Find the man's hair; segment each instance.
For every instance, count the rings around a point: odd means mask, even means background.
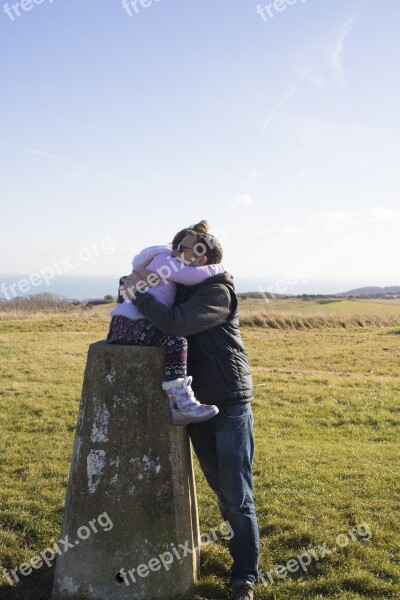
[[[209,225],[206,220],[202,220],[196,224],[192,225],[181,230],[174,236],[172,243],[173,249],[177,249],[178,244],[184,239],[184,237],[190,233],[194,235],[199,234],[207,233],[209,229]]]
[[[181,241],[188,235],[192,235],[196,238],[196,242],[194,246],[194,253],[206,256],[207,258],[207,264],[217,264],[222,262],[223,252],[221,245],[215,236],[208,234],[209,224],[206,220],[202,220],[197,223],[179,231],[174,237],[172,241],[172,247],[175,251]]]

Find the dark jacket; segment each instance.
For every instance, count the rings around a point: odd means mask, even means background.
[[[233,276],[226,272],[224,274],[216,275],[195,286],[178,285],[174,306],[170,309],[156,300],[150,293],[138,293],[133,301],[146,318],[166,334],[188,337],[188,374],[193,376],[192,386],[197,399],[202,403],[220,406],[248,402],[253,399],[252,381],[246,352],[240,335],[237,297],[234,289]]]

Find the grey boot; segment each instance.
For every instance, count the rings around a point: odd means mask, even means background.
[[[231,582],[231,600],[254,600],[254,587],[251,582],[243,580],[239,580]]]
[[[216,406],[203,404],[197,401],[191,388],[192,377],[178,378],[172,381],[163,382],[162,386],[168,395],[171,414],[171,425],[186,425],[190,423],[203,421],[211,418],[217,414],[219,410]]]

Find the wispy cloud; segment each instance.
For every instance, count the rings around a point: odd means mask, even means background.
[[[63,121],[82,128],[99,133],[105,134],[106,132],[104,130],[89,123],[85,123],[71,118],[67,116],[57,114],[53,112],[49,113],[50,112],[46,111],[46,116],[52,115],[54,117]]]
[[[0,140],[0,143],[4,144],[10,147],[38,156],[50,159],[50,160],[58,162],[69,166],[74,168],[76,166],[62,158],[44,151],[24,146],[20,145],[4,140]]]
[[[284,238],[290,236],[301,246],[307,240],[319,240],[323,244],[333,235],[332,239],[345,233],[362,229],[366,231],[380,228],[384,231],[393,230],[399,230],[400,224],[400,211],[381,207],[373,207],[365,210],[353,211],[340,210],[306,215],[293,223],[287,223],[270,228],[249,230],[243,233],[250,237],[263,239],[267,241],[277,238]]]
[[[304,61],[303,65],[299,67],[299,72],[297,76],[267,117],[264,121],[262,129],[264,133],[288,102],[295,96],[302,84],[306,82],[312,85],[316,89],[320,89],[324,87],[324,78],[319,73],[315,65],[321,54],[324,58],[325,62],[324,68],[326,71],[326,61],[327,59],[334,72],[335,77],[340,83],[344,83],[345,72],[343,62],[343,55],[346,40],[349,36],[356,20],[356,17],[351,17],[341,26],[338,34],[334,42],[328,49],[322,47],[318,49],[318,53],[314,56]]]
[[[44,151],[37,149],[17,144],[4,140],[0,140],[0,144],[4,144],[8,146],[27,153],[66,165],[74,170],[74,176],[84,178],[91,181],[100,182],[107,182],[112,183],[134,185],[149,187],[156,187],[161,185],[160,183],[126,178],[117,176],[103,172],[100,174],[94,174],[89,173],[80,166],[78,166],[60,157]]]
[[[110,183],[134,185],[149,187],[157,187],[162,184],[154,182],[150,182],[141,180],[133,179],[128,179],[123,177],[115,176],[111,174],[101,174],[98,178],[99,181],[104,180]]]
[[[265,239],[280,238],[290,236],[295,234],[299,232],[298,228],[294,226],[281,226],[283,227],[278,227],[265,230],[261,232],[260,236]]]
[[[175,179],[170,178],[159,174],[158,173],[155,177],[155,179],[160,181],[163,183],[170,184],[174,185],[180,183]]]
[[[102,129],[92,126],[92,125],[70,120],[71,123],[75,123],[79,126],[85,129],[96,132],[97,133],[105,134],[106,132]]]
[[[312,167],[308,167],[304,169],[299,173],[299,178],[302,179],[306,178],[310,176],[314,173],[314,169],[310,168]]]
[[[331,131],[338,127],[333,121],[325,121],[316,117],[312,116],[308,120],[304,125],[304,132],[303,137],[306,141],[312,138],[321,134],[325,134],[327,131]]]
[[[234,174],[233,171],[230,171],[226,173],[218,178],[219,181],[223,182],[228,180],[232,178]]]
[[[345,41],[349,36],[356,19],[352,17],[343,24],[341,28],[338,36],[334,44],[329,57],[331,65],[332,65],[336,79],[342,83],[344,83],[344,67],[342,61]]]
[[[321,224],[326,223],[342,224],[347,223],[356,223],[360,225],[396,224],[400,224],[400,211],[391,210],[384,207],[376,207],[361,211],[336,211],[314,214],[307,217],[308,221]]]
[[[314,88],[319,88],[323,87],[323,81],[320,76],[316,74],[310,64],[302,68],[299,74],[287,91],[275,106],[268,117],[265,120],[263,126],[263,131],[265,131],[275,119],[283,108],[291,99],[305,81],[311,83]]]
[[[315,278],[360,278],[364,277],[368,280],[398,280],[398,252],[397,248],[400,231],[400,211],[395,208],[378,206],[362,210],[334,210],[295,218],[290,222],[285,221],[272,227],[244,232],[245,239],[263,246],[263,256],[275,257],[270,263],[271,272],[284,269],[291,271],[298,265],[310,266]],[[325,269],[329,264],[329,272]]]
[[[281,110],[285,105],[294,95],[304,79],[304,75],[300,75],[281,99],[276,105],[273,109],[269,116],[265,120],[263,126],[264,133],[271,124],[275,119]]]
[[[232,201],[230,202],[230,206],[231,208],[235,208],[239,206],[247,206],[253,204],[253,202],[252,198],[250,194],[247,194],[243,195],[234,197]]]
[[[251,172],[247,174],[245,178],[241,181],[242,185],[244,183],[253,182],[257,177],[257,172],[255,171],[251,171]]]

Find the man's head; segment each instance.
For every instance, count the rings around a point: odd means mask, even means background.
[[[176,234],[172,242],[173,254],[177,257],[181,257],[186,263],[192,266],[202,266],[206,264],[214,264],[221,263],[223,254],[222,248],[218,240],[213,236],[207,233],[209,228],[208,222],[203,220],[198,223],[182,230]]]

